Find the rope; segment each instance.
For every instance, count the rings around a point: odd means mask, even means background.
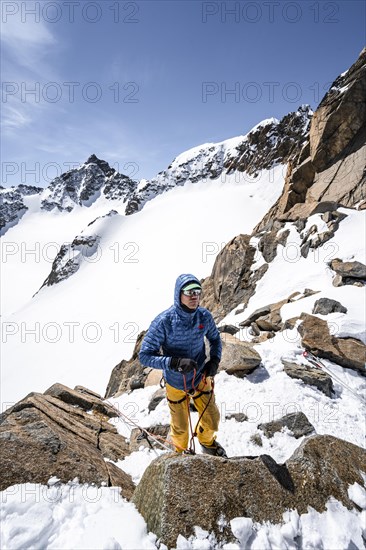
[[[172,453],[172,448],[164,444],[172,445],[172,443],[168,440],[159,435],[155,435],[148,431],[147,429],[140,426],[129,417],[117,409],[110,401],[106,400],[106,404],[107,403],[114,409],[117,414],[117,416],[121,418],[127,426],[129,428],[132,430],[131,425],[136,428],[137,428],[143,433],[147,436],[151,438],[166,450]],[[183,451],[185,450],[181,447],[174,445],[178,447]]]
[[[214,381],[212,377],[212,388],[210,392],[210,397],[197,422],[194,431],[193,428],[190,410],[190,397],[191,399],[190,391],[197,391],[194,385],[196,375],[196,371],[195,369],[192,381],[192,387],[189,391],[186,384],[186,378],[184,374],[183,376],[185,397],[182,401],[185,399],[187,404],[187,409],[191,436],[188,449],[185,449],[174,442],[174,447],[179,449],[182,453],[195,454],[195,444],[194,439],[197,435],[197,429],[199,424],[211,401],[214,390]],[[145,428],[141,427],[128,416],[117,409],[109,400],[104,401],[111,406],[116,413],[118,417],[122,419],[127,426],[132,432],[132,427],[138,428],[144,436],[153,450],[157,454],[155,450],[152,446],[149,438],[153,439],[153,440],[166,450],[170,452],[173,450],[165,444],[172,445],[172,442],[158,435],[154,435]],[[202,379],[204,383],[206,379],[205,374]],[[207,392],[201,392],[204,393],[209,393]]]
[[[354,391],[343,381],[329,369],[324,364],[320,359],[315,356],[309,351],[306,350],[302,353],[306,360],[314,366],[326,372],[337,382],[351,393],[365,405],[366,401]]]
[[[198,426],[211,401],[214,391],[214,380],[212,376],[212,388],[210,392],[204,392],[202,391],[198,397],[205,393],[210,393],[210,396],[206,405],[200,415],[197,422],[194,431],[193,428],[190,410],[190,397],[189,392],[187,389],[185,375],[183,375],[184,385],[184,390],[186,394],[186,399],[188,415],[191,437],[189,442],[189,446],[187,450],[188,454],[195,454],[195,443],[194,439],[197,435]],[[194,387],[194,381],[196,372],[195,370],[192,382],[192,387],[195,392],[198,389]],[[205,386],[206,381],[206,377],[204,373],[202,380]]]

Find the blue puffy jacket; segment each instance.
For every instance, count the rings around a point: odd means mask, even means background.
[[[178,357],[190,358],[196,361],[198,365],[197,373],[193,382],[194,372],[186,374],[186,386],[190,388],[197,385],[201,379],[206,358],[204,337],[206,336],[210,345],[210,357],[221,359],[222,344],[220,336],[210,311],[200,306],[192,313],[185,311],[182,307],[180,301],[181,288],[191,281],[200,282],[193,274],[182,274],[177,278],[174,295],[174,305],[160,314],[153,320],[143,341],[139,355],[139,360],[143,365],[158,369],[162,369],[164,377],[167,383],[178,389],[184,389],[184,382],[182,373],[170,369],[171,357]]]

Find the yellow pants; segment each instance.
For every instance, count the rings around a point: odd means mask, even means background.
[[[213,393],[199,395],[202,391],[206,392],[212,390],[211,378],[201,380],[196,391],[192,396],[194,404],[200,416],[209,401],[209,403],[197,427],[197,435],[199,442],[205,445],[211,445],[216,438],[215,433],[218,429],[220,414],[217,406],[215,402],[215,397]],[[170,433],[172,441],[178,452],[182,452],[187,449],[189,437],[189,424],[187,399],[183,399],[180,403],[172,403],[169,401],[179,401],[186,396],[185,392],[166,384],[166,390],[170,411],[171,418],[170,423]],[[193,429],[195,429],[197,423],[192,423]]]

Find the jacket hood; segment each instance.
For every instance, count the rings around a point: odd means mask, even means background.
[[[200,286],[200,281],[194,275],[190,274],[183,274],[179,276],[178,276],[176,280],[174,294],[174,303],[175,307],[181,309],[179,310],[183,311],[180,301],[180,293],[182,288],[189,282],[197,282]]]

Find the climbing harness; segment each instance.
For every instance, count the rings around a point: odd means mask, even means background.
[[[366,401],[363,397],[359,395],[343,381],[329,369],[326,366],[321,360],[309,351],[305,350],[302,355],[311,365],[321,370],[324,370],[332,378],[351,393],[365,405]]]
[[[188,389],[186,383],[186,378],[183,374],[184,388],[185,396],[176,401],[172,400],[167,397],[167,402],[174,404],[179,404],[185,402],[186,400],[190,431],[191,435],[188,448],[184,449],[174,442],[174,447],[184,454],[196,455],[194,438],[197,436],[197,430],[202,418],[210,403],[214,392],[214,380],[212,377],[212,389],[207,391],[201,390],[200,389],[198,395],[193,395],[198,391],[194,386],[196,372],[194,369],[194,374],[192,382],[192,387]],[[152,440],[159,444],[163,448],[171,453],[173,450],[165,444],[173,446],[172,442],[158,435],[153,434],[146,429],[140,426],[128,416],[116,408],[113,404],[108,401],[106,401],[115,411],[118,417],[122,419],[125,424],[129,429],[137,428],[141,431],[137,439],[139,441],[146,440],[153,451],[157,454],[150,440]],[[196,400],[203,395],[210,395],[207,403],[200,415],[194,429],[194,431],[190,412],[190,399]],[[165,386],[165,380],[162,378],[160,385],[163,389]],[[205,375],[201,380],[205,384],[206,379]]]

